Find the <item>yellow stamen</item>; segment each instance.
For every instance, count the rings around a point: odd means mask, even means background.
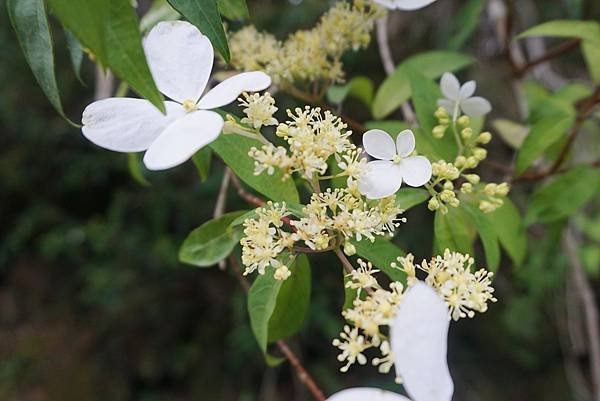
[[[182,105],[185,111],[188,112],[188,113],[193,111],[196,110],[196,103],[193,101],[188,99],[183,102]]]

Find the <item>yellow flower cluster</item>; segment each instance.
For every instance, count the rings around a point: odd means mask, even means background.
[[[393,358],[387,336],[380,331],[380,326],[389,326],[394,316],[396,308],[401,302],[404,288],[402,284],[398,282],[390,283],[390,290],[386,290],[380,286],[374,274],[380,272],[372,267],[371,263],[358,259],[359,268],[347,276],[350,278],[345,287],[357,290],[357,295],[353,302],[353,307],[342,312],[343,317],[354,326],[345,325],[339,339],[334,339],[332,344],[342,352],[338,355],[338,361],[347,363],[340,370],[346,373],[350,366],[357,362],[362,365],[366,364],[367,359],[364,353],[367,349],[378,348],[381,354],[381,358],[373,358],[372,363],[382,373],[388,373],[393,365]],[[360,294],[363,290],[367,292],[367,296],[362,300]]]
[[[355,239],[359,241],[365,238],[373,242],[375,237],[391,233],[405,220],[396,217],[404,211],[396,206],[394,197],[380,200],[373,204],[367,203],[354,189],[338,188],[333,190],[329,189],[323,193],[313,194],[309,204],[304,207],[303,212],[306,216],[290,223],[298,230],[294,234],[294,239],[302,241],[313,250],[323,250],[334,244],[336,239],[344,242],[349,239]]]
[[[346,287],[357,291],[352,307],[341,313],[348,322],[340,334],[340,338],[334,339],[332,344],[342,352],[338,356],[338,361],[347,363],[339,370],[346,372],[355,362],[364,365],[368,362],[365,350],[378,348],[382,357],[372,359],[373,366],[377,366],[380,373],[388,373],[393,365],[393,357],[386,331],[381,328],[392,323],[397,307],[401,304],[406,288],[399,282],[392,282],[386,290],[379,283],[374,275],[380,271],[373,268],[372,264],[358,259],[359,267],[349,274]],[[446,250],[443,256],[437,256],[428,262],[424,261],[419,265],[414,264],[413,254],[397,258],[400,265],[392,262],[391,267],[404,271],[407,275],[407,289],[417,282],[416,273],[417,269],[427,273],[426,283],[436,290],[445,300],[449,308],[451,318],[455,320],[466,317],[473,317],[476,312],[486,312],[489,302],[497,302],[493,296],[494,290],[491,286],[491,279],[493,274],[483,269],[471,273],[471,268],[474,262],[471,257]]]
[[[431,211],[439,210],[443,213],[447,213],[449,207],[458,207],[460,203],[455,190],[454,181],[462,177],[465,181],[460,186],[460,193],[473,195],[479,202],[479,209],[486,213],[492,212],[503,204],[502,198],[508,194],[510,186],[506,183],[496,184],[480,183],[480,177],[476,174],[466,174],[467,170],[476,168],[487,156],[487,150],[480,146],[490,142],[492,135],[487,131],[474,136],[470,118],[465,115],[458,117],[454,122],[443,107],[436,109],[435,115],[438,120],[438,125],[433,130],[433,136],[438,139],[443,137],[449,129],[453,131],[459,148],[459,154],[452,163],[442,160],[432,163],[433,186],[431,184],[430,191],[432,196],[427,206]],[[437,188],[438,184],[442,188]]]
[[[450,252],[447,248],[442,256],[436,256],[428,262],[424,260],[421,264],[414,264],[414,256],[410,254],[405,257],[397,257],[400,266],[393,262],[392,267],[399,268],[407,274],[408,278],[407,282],[410,285],[416,281],[416,269],[427,273],[426,282],[440,293],[445,300],[449,308],[451,316],[454,320],[467,317],[472,318],[476,312],[485,312],[488,308],[488,302],[497,302],[493,295],[494,289],[491,285],[493,274],[482,268],[474,272],[470,271],[475,261],[472,257],[456,252]]]
[[[243,111],[247,117],[242,118],[241,122],[248,125],[257,130],[264,126],[277,125],[278,121],[273,116],[278,109],[275,105],[275,99],[267,92],[262,95],[258,93],[249,94],[245,92],[241,95],[244,97],[238,99],[240,102],[240,106],[244,107]]]
[[[282,229],[283,223],[283,218],[291,214],[287,211],[285,203],[280,204],[269,202],[265,207],[257,209],[255,217],[246,219],[243,224],[244,226],[244,236],[239,243],[242,245],[242,263],[246,266],[244,276],[257,270],[259,274],[264,274],[267,267],[271,266],[277,269],[275,273],[275,279],[286,279],[289,275],[289,271],[287,266],[293,259],[293,255],[291,252],[294,242],[292,235]],[[289,256],[287,264],[282,263],[278,258],[287,250]]]
[[[265,171],[272,175],[275,167],[281,169],[285,177],[289,177],[293,172],[297,172],[304,178],[310,181],[316,179],[318,175],[323,175],[328,169],[328,159],[334,155],[345,175],[352,178],[357,178],[362,172],[366,163],[366,159],[362,157],[349,138],[352,132],[346,130],[346,124],[338,117],[326,110],[323,114],[320,108],[311,108],[307,105],[304,109],[298,108],[286,111],[291,120],[280,124],[277,128],[276,135],[286,140],[289,146],[290,154],[282,147],[277,147],[271,144],[264,145],[261,149],[252,148],[249,154],[255,161],[255,174],[258,175]]]
[[[362,0],[354,0],[352,4],[342,0],[338,2],[324,15],[313,29],[297,31],[289,36],[284,42],[280,42],[271,34],[259,32],[254,26],[248,26],[230,35],[229,42],[231,53],[231,65],[235,68],[243,71],[262,70],[269,74],[275,83],[283,86],[299,81],[306,81],[310,82],[322,80],[329,82],[340,81],[343,77],[341,57],[348,49],[357,50],[368,45],[375,20],[384,14],[373,2]]]

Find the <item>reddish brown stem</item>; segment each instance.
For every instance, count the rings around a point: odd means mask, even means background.
[[[262,206],[266,203],[264,200],[250,193],[243,188],[239,179],[235,174],[231,174],[231,181],[237,191],[238,196],[239,196],[247,202],[253,205],[258,206]]]
[[[571,39],[573,40],[566,41],[555,47],[549,50],[544,54],[520,66],[514,66],[514,72],[516,76],[521,76],[530,70],[538,65],[548,61],[579,46],[581,41],[578,39]]]

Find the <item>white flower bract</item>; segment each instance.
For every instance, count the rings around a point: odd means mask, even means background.
[[[174,101],[165,101],[166,115],[161,114],[148,100],[132,98],[110,98],[94,102],[85,108],[82,118],[83,135],[98,146],[118,152],[135,152],[146,151],[143,162],[149,170],[161,170],[171,168],[184,162],[200,149],[215,140],[221,132],[224,124],[223,117],[211,110],[231,103],[243,92],[261,91],[271,85],[271,78],[263,72],[248,72],[239,74],[225,80],[202,96],[208,82],[213,64],[214,54],[211,42],[192,24],[182,21],[169,21],[157,24],[143,41],[144,48],[151,72],[158,88],[163,94]]]
[[[468,81],[461,86],[460,83],[454,74],[447,72],[442,77],[440,83],[441,90],[445,98],[438,100],[438,106],[442,107],[455,119],[457,119],[460,111],[466,115],[472,117],[483,116],[491,111],[491,105],[488,100],[482,97],[473,96],[476,89],[476,81]]]
[[[360,192],[370,199],[381,199],[395,194],[400,188],[403,181],[410,186],[416,187],[421,186],[428,182],[432,174],[432,165],[426,157],[411,155],[415,148],[415,138],[412,131],[406,130],[398,134],[395,143],[391,136],[382,130],[375,129],[366,132],[363,136],[363,147],[369,155],[380,160],[370,161],[366,166],[366,170],[360,178],[358,184]]]
[[[372,0],[377,3],[389,9],[412,10],[423,8],[436,1],[437,0]]]

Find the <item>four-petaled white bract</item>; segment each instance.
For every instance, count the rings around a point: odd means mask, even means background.
[[[413,10],[419,9],[424,7],[432,3],[437,0],[373,0],[377,3],[385,7],[390,9]]]
[[[491,111],[491,104],[485,98],[473,96],[476,89],[476,81],[468,81],[461,86],[460,83],[454,74],[447,72],[442,77],[440,83],[440,87],[445,99],[438,100],[438,106],[443,107],[451,116],[458,117],[458,112],[462,110],[463,113],[472,117],[483,116]]]
[[[454,388],[452,379],[449,372],[446,358],[447,350],[447,337],[449,325],[449,313],[445,302],[432,288],[420,282],[412,286],[403,298],[401,303],[397,310],[390,335],[396,373],[402,378],[404,388],[413,401],[451,401]],[[341,391],[330,397],[327,401],[411,401],[407,398],[398,394],[373,388],[355,388]]]
[[[373,129],[363,134],[363,147],[370,156],[379,159],[368,163],[366,171],[358,181],[358,185],[360,192],[370,199],[381,199],[392,195],[399,190],[403,181],[407,184],[414,187],[421,186],[428,182],[432,174],[432,165],[425,156],[410,156],[415,148],[415,138],[412,130],[405,130],[398,134],[395,142],[389,134],[381,130]]]
[[[213,48],[209,40],[192,24],[182,21],[170,21],[157,24],[145,39],[143,45],[151,72],[159,90],[173,101],[165,101],[166,115],[161,114],[148,100],[129,98],[109,98],[92,103],[84,110],[82,119],[84,136],[94,143],[109,150],[124,152],[136,152],[145,151],[144,162],[147,168],[153,170],[167,169],[183,163],[201,148],[215,140],[222,131],[224,120],[219,114],[210,110],[232,103],[242,92],[260,91],[271,85],[271,78],[262,72],[248,72],[239,74],[225,80],[201,97],[209,80],[214,58]]]

